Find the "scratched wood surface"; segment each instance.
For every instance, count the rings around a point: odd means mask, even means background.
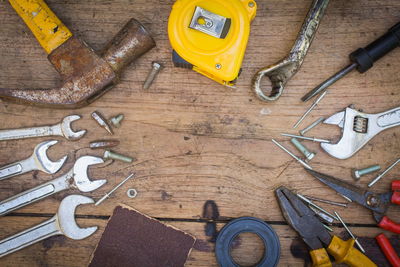
[[[101,156],[101,151],[88,150],[89,141],[110,137],[89,118],[92,111],[98,110],[108,117],[123,112],[126,118],[114,137],[122,141],[116,151],[138,158],[132,165],[117,162],[89,170],[91,179],[107,178],[109,182],[106,186],[86,195],[98,199],[130,172],[136,172],[136,178],[120,189],[108,200],[98,207],[80,207],[77,211],[81,225],[99,225],[100,229],[96,234],[82,241],[72,241],[62,237],[54,237],[1,259],[0,266],[85,266],[103,231],[109,216],[117,203],[124,203],[194,235],[200,240],[189,257],[188,266],[217,266],[213,250],[214,245],[204,233],[203,205],[208,200],[214,200],[219,208],[218,229],[231,219],[243,216],[256,216],[272,224],[278,233],[282,247],[280,266],[303,266],[307,263],[306,249],[295,233],[284,221],[274,195],[274,189],[283,184],[302,193],[339,201],[344,200],[305,173],[300,166],[271,142],[273,137],[290,147],[289,140],[280,136],[280,132],[294,132],[291,127],[311,103],[302,103],[299,98],[320,82],[348,63],[348,54],[358,47],[365,45],[383,33],[400,19],[400,2],[395,0],[341,0],[331,1],[316,37],[300,71],[289,83],[281,99],[273,103],[263,103],[256,99],[250,89],[251,78],[258,69],[282,59],[291,48],[311,2],[310,0],[282,0],[258,1],[258,14],[252,25],[251,35],[243,65],[243,70],[236,89],[225,88],[191,71],[174,68],[171,62],[171,49],[167,35],[167,21],[173,0],[47,1],[51,8],[69,28],[95,49],[100,50],[124,24],[131,17],[138,19],[150,30],[157,43],[157,47],[130,66],[121,77],[121,83],[94,104],[79,110],[49,110],[0,102],[0,128],[12,128],[56,123],[69,114],[82,114],[83,119],[73,124],[75,128],[88,129],[88,135],[76,142],[68,142],[58,138],[62,143],[49,149],[49,155],[53,160],[69,153],[69,160],[60,173],[67,171],[77,157],[88,154]],[[0,87],[46,88],[58,85],[58,75],[47,60],[45,54],[25,25],[6,1],[0,1]],[[380,61],[366,74],[352,73],[333,86],[331,92],[301,126],[306,126],[320,116],[328,116],[351,104],[370,113],[380,112],[398,106],[400,102],[399,92],[400,50],[396,50]],[[310,164],[316,169],[352,181],[349,170],[375,164],[386,167],[400,156],[399,128],[393,128],[380,134],[351,159],[338,160],[328,156],[316,144],[306,143],[317,155]],[[0,238],[16,233],[46,219],[56,212],[60,201],[74,190],[55,195],[0,219]],[[348,208],[335,208],[352,227],[354,233],[360,236],[368,251],[368,255],[383,266],[387,264],[372,238],[383,231],[377,228],[369,211],[351,203]],[[51,176],[38,172],[33,172],[0,182],[0,200],[50,180]],[[36,144],[49,138],[0,142],[0,166],[29,157]],[[260,250],[259,242],[254,238],[243,237],[237,245],[236,259],[243,264],[254,263]],[[153,60],[158,60],[167,65],[151,88],[144,92],[142,85]],[[337,128],[325,125],[314,129],[310,135],[326,138],[337,138],[341,134]],[[381,192],[389,190],[390,181],[399,175],[398,167],[372,189]],[[136,188],[139,194],[134,200],[126,197],[126,188]],[[393,219],[400,221],[399,209],[393,208],[389,212]],[[365,186],[374,176],[370,175],[357,182],[361,186]],[[399,238],[388,233],[394,244],[400,250]],[[343,235],[343,227],[334,227],[335,233]],[[332,211],[334,206],[320,205]]]

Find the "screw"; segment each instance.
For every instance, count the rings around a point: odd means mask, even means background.
[[[152,68],[145,81],[143,85],[143,89],[147,90],[147,88],[148,90],[154,81],[156,77],[163,67],[164,66],[160,63],[156,62],[152,62]]]
[[[111,195],[111,194],[125,183],[131,178],[135,175],[132,173],[121,182],[109,192],[107,193],[100,199],[95,203],[95,206],[98,206],[100,204]]]
[[[328,91],[325,91],[322,95],[318,97],[318,98],[310,107],[297,122],[293,127],[293,128],[297,128],[300,124],[308,115],[319,103],[326,95]]]
[[[215,65],[216,69],[218,69],[218,70],[222,68],[222,65],[218,63],[218,64]]]
[[[300,142],[296,138],[292,138],[291,141],[292,144],[305,156],[307,161],[310,161],[315,155],[315,153],[311,152]]]
[[[336,211],[334,212],[336,216],[342,224],[351,237],[355,240],[355,242],[361,251],[365,254],[365,250],[364,249],[361,245],[358,240],[353,234],[342,219],[339,214]]]
[[[113,117],[109,120],[112,125],[116,128],[119,128],[121,126],[121,122],[124,118],[124,115],[123,114],[119,114],[119,115]]]
[[[315,142],[324,143],[331,143],[331,141],[325,139],[321,139],[313,137],[309,137],[296,135],[284,133],[280,134],[283,136],[285,136],[295,138],[311,141]]]
[[[277,140],[272,139],[272,142],[278,146],[280,148],[287,153],[293,158],[305,167],[312,170],[312,167],[305,162],[301,159],[295,155],[287,149],[282,145],[276,141]]]
[[[134,159],[130,157],[113,152],[109,150],[106,150],[104,153],[103,158],[106,159],[112,159],[117,160],[128,163],[132,163]]]
[[[373,172],[378,171],[382,168],[378,165],[372,165],[372,166],[362,169],[353,169],[352,172],[352,176],[355,180],[359,180],[361,176],[366,175]]]
[[[296,194],[299,198],[310,205],[319,210],[327,215],[328,215],[332,218],[336,220],[338,220],[338,218],[324,209],[314,203],[313,202],[302,195],[300,194]]]
[[[368,184],[368,187],[371,187],[383,177],[388,172],[400,162],[400,158],[390,166],[382,173],[376,177],[373,181]]]
[[[94,120],[103,128],[111,135],[113,135],[113,132],[110,126],[106,120],[104,118],[98,111],[94,111],[91,115]]]
[[[300,131],[300,133],[303,137],[304,134],[312,129],[318,125],[326,119],[324,117],[320,117],[320,118],[304,129]]]

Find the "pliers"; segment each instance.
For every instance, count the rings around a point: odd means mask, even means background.
[[[394,181],[392,183],[392,192],[388,192],[380,194],[368,191],[341,180],[334,177],[311,170],[307,169],[305,170],[322,182],[342,195],[363,206],[371,210],[374,218],[380,228],[390,231],[394,233],[400,234],[400,225],[390,219],[385,215],[387,210],[391,204],[395,204],[400,205],[400,180]],[[400,266],[400,260],[396,253],[389,243],[388,239],[380,235],[377,238],[379,244],[384,253],[393,266]]]
[[[354,267],[368,267],[377,266],[376,264],[354,247],[354,240],[352,239],[345,241],[336,236],[331,236],[320,220],[318,219],[313,211],[303,203],[301,199],[299,198],[287,188],[282,186],[275,191],[284,217],[290,226],[294,228],[311,250],[310,254],[313,262],[313,266],[324,267],[332,266],[328,253],[334,257],[337,263],[344,263]]]

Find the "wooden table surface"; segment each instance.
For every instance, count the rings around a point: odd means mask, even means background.
[[[122,141],[116,151],[138,158],[132,165],[118,162],[90,169],[90,178],[108,178],[108,185],[86,195],[97,200],[130,172],[136,172],[136,178],[124,186],[100,206],[85,205],[77,209],[79,225],[97,225],[101,228],[93,236],[81,241],[73,241],[61,236],[53,237],[1,259],[0,266],[85,266],[103,231],[109,217],[117,203],[126,204],[196,236],[198,240],[186,266],[216,266],[213,244],[206,235],[204,229],[206,220],[202,216],[204,203],[208,200],[215,201],[220,215],[216,221],[218,229],[231,219],[243,216],[259,217],[272,225],[279,235],[282,247],[280,266],[304,266],[309,260],[306,247],[284,220],[274,195],[274,189],[283,184],[304,194],[340,201],[342,198],[307,174],[300,165],[273,144],[270,138],[275,138],[290,147],[289,139],[279,136],[283,132],[293,132],[292,126],[311,103],[302,103],[299,98],[313,87],[348,63],[348,54],[381,35],[400,19],[400,0],[339,0],[331,1],[319,30],[301,69],[289,83],[281,99],[272,103],[263,103],[256,98],[250,88],[251,78],[258,69],[284,58],[291,48],[312,0],[280,0],[258,1],[258,14],[253,22],[242,73],[235,89],[226,88],[192,71],[172,67],[171,50],[167,35],[167,21],[173,0],[114,0],[62,1],[48,0],[48,5],[68,27],[96,50],[100,50],[124,24],[131,17],[138,19],[150,30],[158,46],[130,66],[121,76],[121,83],[99,100],[87,107],[75,110],[51,110],[0,102],[0,128],[11,128],[56,123],[69,114],[82,114],[83,119],[73,124],[75,128],[88,129],[88,134],[79,141],[71,142],[56,138],[62,142],[49,150],[50,158],[56,159],[68,153],[70,157],[60,173],[67,171],[80,155],[101,155],[101,151],[93,151],[88,148],[89,141],[111,137],[90,118],[91,111],[98,110],[108,117],[122,112],[126,117],[121,128],[117,129],[114,137]],[[45,53],[7,1],[0,1],[0,87],[45,88],[56,86],[59,81],[57,74],[48,61]],[[319,117],[333,114],[352,104],[368,113],[377,113],[396,107],[400,102],[399,88],[400,48],[375,64],[374,68],[364,74],[354,72],[331,87],[330,93],[300,127],[304,127]],[[310,162],[315,169],[354,182],[350,175],[352,169],[378,164],[385,168],[400,156],[399,128],[392,128],[382,133],[366,145],[359,153],[347,160],[334,159],[322,151],[316,143],[306,143],[318,155]],[[48,218],[56,212],[60,201],[66,196],[77,191],[63,192],[0,218],[0,238],[16,233]],[[343,208],[320,204],[325,208],[338,211],[356,235],[360,236],[369,256],[382,266],[388,266],[373,238],[381,232],[369,211],[355,204]],[[37,171],[0,182],[0,199],[4,199],[51,179],[49,175]],[[50,138],[39,138],[29,140],[0,142],[0,164],[4,165],[28,157],[37,143]],[[254,263],[262,250],[257,239],[246,234],[238,240],[234,253],[236,260],[243,264]],[[142,84],[154,59],[165,63],[166,67],[148,92],[142,89]],[[338,138],[341,132],[333,126],[321,125],[309,134],[323,138]],[[391,179],[398,177],[398,167],[372,188],[378,192],[389,191]],[[136,188],[139,194],[134,200],[126,197],[127,188]],[[334,224],[334,233],[347,238],[347,234],[339,224]],[[400,253],[400,243],[398,236],[386,233]],[[361,178],[357,184],[363,187],[373,178],[374,174]],[[394,220],[400,221],[398,207],[388,211]]]

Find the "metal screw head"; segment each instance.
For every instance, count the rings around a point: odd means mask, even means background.
[[[249,7],[252,8],[255,6],[255,3],[252,1],[251,0],[248,4]]]
[[[153,69],[158,70],[162,68],[163,67],[161,63],[156,62],[152,62],[152,65]]]
[[[216,69],[218,69],[218,70],[222,68],[222,65],[218,63],[218,64],[215,65]]]
[[[121,122],[124,118],[124,115],[122,114],[120,114],[116,116],[111,118],[110,121],[110,122],[115,128],[119,128],[121,126]]]
[[[352,176],[355,180],[359,180],[361,176],[359,172],[359,170],[355,169],[353,169],[352,172]]]

